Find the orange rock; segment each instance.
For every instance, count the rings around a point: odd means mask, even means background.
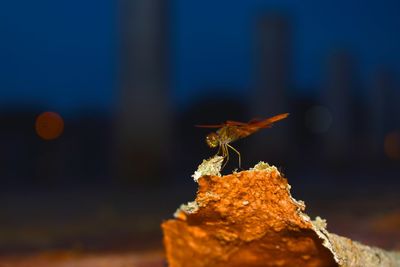
[[[323,267],[328,266],[338,266],[334,259],[331,251],[323,245],[321,239],[314,230],[314,226],[310,219],[302,212],[305,208],[303,202],[298,202],[291,197],[287,181],[275,167],[268,167],[264,167],[223,176],[211,175],[205,175],[198,179],[199,187],[195,201],[190,204],[191,208],[184,207],[175,214],[176,219],[165,221],[162,225],[164,236],[164,243],[169,267],[225,267],[288,266],[292,267],[301,266]]]

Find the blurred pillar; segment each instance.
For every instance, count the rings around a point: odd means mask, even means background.
[[[375,74],[373,84],[368,99],[368,118],[369,116],[368,131],[369,135],[368,142],[370,148],[373,153],[373,159],[382,158],[384,150],[384,140],[386,135],[395,130],[399,125],[400,110],[398,108],[398,99],[395,94],[395,78],[393,74],[386,69],[380,69]]]
[[[288,90],[290,85],[291,41],[291,31],[289,21],[286,17],[278,15],[267,15],[258,20],[257,24],[256,39],[256,87],[252,96],[251,106],[253,116],[264,118],[281,113],[289,112],[289,101]],[[288,155],[287,149],[290,145],[289,118],[285,121],[280,122],[272,129],[256,135],[253,139],[253,152],[259,157],[266,157],[266,161],[271,158],[276,159],[280,159]]]
[[[326,106],[331,113],[332,118],[332,122],[330,127],[324,135],[325,155],[331,160],[340,162],[349,158],[353,152],[351,148],[354,140],[354,135],[352,129],[353,108],[355,103],[352,100],[352,96],[354,88],[354,75],[351,59],[348,53],[341,51],[332,55],[328,62],[328,67],[326,84],[322,94],[322,105]]]
[[[168,1],[162,0],[121,0],[122,18],[122,91],[120,97],[118,128],[118,168],[121,177],[134,182],[152,182],[166,170],[170,138],[170,131],[171,123],[169,101],[167,65],[167,58],[168,42],[166,37],[167,33],[167,13]]]

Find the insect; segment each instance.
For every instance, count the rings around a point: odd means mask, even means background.
[[[207,128],[220,128],[215,132],[209,133],[206,137],[206,142],[209,147],[214,148],[218,147],[218,151],[216,155],[219,155],[221,152],[221,156],[226,159],[226,160],[222,168],[226,165],[229,160],[229,148],[233,150],[238,156],[239,162],[239,168],[241,168],[241,156],[238,150],[229,144],[252,134],[260,129],[265,128],[270,128],[274,123],[287,117],[290,113],[284,113],[265,119],[254,119],[246,123],[242,122],[234,121],[229,120],[224,123],[215,125],[196,125],[196,127]]]

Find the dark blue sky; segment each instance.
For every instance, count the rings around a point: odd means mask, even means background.
[[[175,38],[175,52],[176,68],[175,78],[178,98],[182,102],[196,90],[212,87],[218,84],[235,87],[239,90],[250,87],[252,76],[252,30],[256,16],[264,11],[273,11],[285,14],[291,19],[293,30],[293,81],[295,86],[303,90],[318,87],[324,74],[324,63],[329,53],[339,48],[347,49],[352,52],[361,68],[361,73],[366,83],[371,73],[381,64],[388,65],[400,70],[400,18],[398,14],[400,10],[400,1],[351,1],[347,0],[325,1],[313,1],[309,0],[295,1],[284,0],[270,1],[238,1],[220,0],[186,1],[182,0],[176,5],[175,18],[175,27],[177,31]]]
[[[293,83],[298,88],[318,88],[323,76],[324,61],[330,52],[338,48],[348,48],[354,55],[361,69],[361,74],[367,84],[371,73],[381,65],[390,65],[398,74],[400,70],[400,0],[374,1],[368,0],[360,1],[338,0],[334,1],[288,0],[271,1],[261,0],[201,0],[174,0],[171,7],[172,98],[176,104],[182,105],[208,88],[229,87],[239,93],[252,86],[252,36],[255,17],[265,11],[274,11],[286,14],[291,18],[293,30]],[[0,104],[3,108],[25,105],[42,105],[48,108],[67,112],[90,108],[112,110],[117,97],[119,43],[117,5],[116,0],[38,0],[13,0],[0,3]]]
[[[117,83],[117,56],[118,52],[117,15],[117,7],[115,1],[109,0],[41,0],[37,1],[23,0],[2,1],[0,5],[0,30],[1,34],[0,51],[1,58],[0,69],[0,106],[7,106],[29,105],[42,106],[57,110],[77,110],[85,107],[92,108],[104,108],[109,109],[113,102]]]

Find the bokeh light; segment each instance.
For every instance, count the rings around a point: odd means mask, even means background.
[[[38,116],[36,120],[35,127],[36,132],[42,139],[47,140],[52,140],[57,138],[63,133],[64,127],[64,122],[62,118],[58,113],[52,112],[43,112]]]
[[[400,131],[394,131],[389,133],[385,136],[384,145],[384,150],[387,157],[393,160],[400,160]]]

